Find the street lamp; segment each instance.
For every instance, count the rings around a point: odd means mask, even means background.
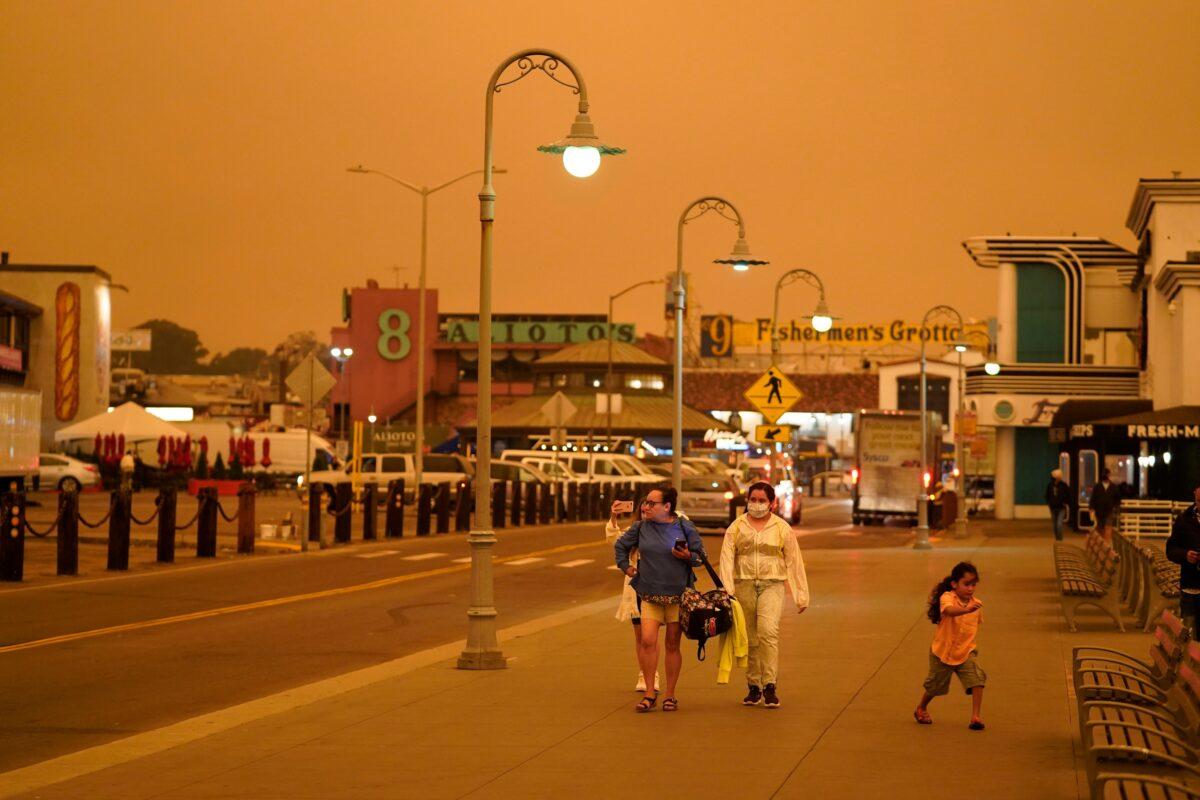
[[[339,382],[345,376],[346,364],[353,355],[355,350],[351,347],[339,347],[335,346],[330,348],[330,354],[339,365],[338,374]],[[346,400],[343,404],[342,413],[338,415],[338,424],[339,438],[344,439],[348,422],[349,413],[348,409],[350,394],[347,386]]]
[[[818,301],[810,320],[811,327],[818,332],[827,332],[832,326],[833,320],[826,303],[824,284],[817,274],[805,268],[796,268],[785,273],[776,281],[770,331],[771,343],[771,365],[777,368],[781,345],[777,331],[781,290],[785,286],[798,281],[802,281],[818,290]],[[769,458],[769,473],[771,480],[775,481],[776,444],[771,443]]]
[[[480,174],[483,170],[473,170],[432,188],[416,185],[379,170],[367,168],[361,165],[347,168],[347,172],[378,175],[421,195],[421,233],[418,302],[416,412],[414,450],[414,477],[416,486],[420,487],[423,480],[424,419],[426,368],[426,292],[427,258],[428,197],[472,175]],[[495,167],[492,174],[505,174],[507,170]]]
[[[928,501],[930,486],[933,482],[929,464],[928,443],[929,438],[927,410],[926,352],[927,338],[926,334],[931,324],[939,320],[951,321],[956,332],[961,333],[963,326],[962,316],[956,309],[947,305],[938,305],[929,309],[924,315],[920,328],[921,347],[920,354],[920,405],[921,427],[921,492],[918,496],[918,521],[917,540],[914,544],[914,549],[921,550],[931,549],[929,538]],[[941,440],[940,435],[937,459],[940,464],[940,444]]]
[[[954,350],[958,353],[958,411],[959,423],[955,427],[955,461],[960,480],[958,481],[959,501],[956,519],[956,537],[963,538],[967,535],[966,476],[963,440],[961,425],[965,404],[965,386],[963,354],[972,348],[971,337],[983,337],[985,342],[984,349],[986,361],[984,365],[985,372],[992,377],[1000,373],[1000,365],[995,360],[995,345],[988,333],[978,330],[968,331],[964,328],[961,332],[961,338],[953,343]]]
[[[677,489],[682,484],[682,413],[683,345],[685,297],[683,271],[683,237],[685,225],[711,211],[738,226],[738,237],[728,258],[714,259],[713,263],[731,265],[735,271],[744,272],[755,266],[767,265],[768,261],[756,258],[751,254],[745,238],[745,225],[741,214],[731,202],[717,196],[706,196],[693,201],[685,207],[679,218],[677,226],[677,266],[674,278],[675,351],[673,396],[674,404],[674,417],[672,437],[672,482]]]
[[[632,290],[644,286],[666,283],[664,279],[643,281],[633,284],[618,292],[609,296],[607,324],[607,364],[605,384],[607,394],[606,433],[606,445],[607,451],[611,452],[613,445],[612,439],[613,395],[613,337],[614,301]]]
[[[457,662],[459,669],[499,669],[507,666],[496,636],[491,549],[496,540],[492,525],[490,497],[490,470],[492,443],[491,409],[492,329],[492,242],[496,193],[492,185],[494,96],[502,89],[537,71],[578,94],[578,113],[566,139],[537,148],[543,152],[562,154],[565,168],[578,178],[595,173],[602,155],[617,155],[625,150],[600,143],[590,119],[587,88],[579,71],[565,58],[551,50],[533,49],[518,52],[505,59],[492,74],[485,93],[485,115],[483,184],[479,193],[481,230],[478,355],[478,388],[475,489],[476,499],[475,528],[468,535],[471,552],[471,594],[466,645]],[[520,72],[514,77],[501,82],[503,75],[514,63]],[[564,67],[569,76],[559,77],[559,66]],[[595,152],[579,153],[576,148]]]

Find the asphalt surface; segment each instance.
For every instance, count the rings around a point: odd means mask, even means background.
[[[0,772],[13,769],[296,686],[463,638],[469,591],[469,549],[464,535],[452,534],[353,545],[309,554],[228,560],[211,566],[89,578],[5,591],[0,598]],[[615,599],[621,584],[599,524],[499,530],[495,549],[495,594],[501,628],[608,597]],[[859,547],[862,530],[848,527],[849,508],[843,501],[810,501],[799,537],[803,546],[826,546]],[[908,539],[907,532],[873,530],[870,534],[893,546]],[[714,560],[719,549],[719,536],[705,537]]]

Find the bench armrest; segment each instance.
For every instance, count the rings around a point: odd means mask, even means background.
[[[1146,748],[1124,745],[1108,745],[1089,748],[1092,753],[1119,754],[1128,754],[1138,761],[1151,757],[1189,772],[1192,776],[1200,777],[1200,770],[1193,764],[1168,754],[1152,751]]]

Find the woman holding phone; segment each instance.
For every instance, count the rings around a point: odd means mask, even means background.
[[[659,651],[659,629],[665,626],[665,695],[662,711],[676,711],[679,706],[674,692],[682,665],[680,642],[682,632],[679,619],[681,593],[696,581],[691,567],[702,565],[705,558],[703,543],[694,525],[677,513],[677,490],[668,486],[650,490],[640,507],[640,519],[618,538],[614,546],[616,564],[631,580],[630,584],[640,601],[641,613],[640,665],[647,688],[644,696],[635,708],[639,712],[652,711],[657,701],[654,680]],[[637,567],[631,564],[630,557],[635,547],[638,553]]]

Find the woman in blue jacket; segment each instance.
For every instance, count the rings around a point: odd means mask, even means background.
[[[682,664],[680,641],[682,632],[679,620],[680,594],[696,581],[691,567],[702,565],[705,557],[703,543],[694,525],[677,514],[677,490],[671,487],[651,490],[643,501],[640,510],[640,519],[618,538],[614,546],[616,565],[631,579],[631,585],[638,596],[641,608],[642,635],[639,652],[639,661],[647,687],[655,686],[654,678],[658,660],[659,629],[665,625],[665,693],[662,711],[675,711],[678,707],[675,691]],[[649,688],[636,707],[637,712],[648,712],[656,706],[657,692]],[[640,554],[637,567],[630,565],[629,554],[635,546]]]

